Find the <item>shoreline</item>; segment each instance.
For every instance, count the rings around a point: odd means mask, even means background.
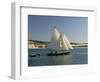
[[[88,46],[73,46],[73,48],[88,48]],[[30,49],[49,49],[47,48],[27,48]]]

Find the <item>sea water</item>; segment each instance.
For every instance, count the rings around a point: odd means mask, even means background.
[[[75,48],[72,50],[70,50],[70,53],[65,55],[50,56],[46,55],[51,52],[47,49],[28,49],[28,62],[28,66],[42,66],[57,65],[70,65],[77,64],[75,65],[80,64],[87,64],[88,62],[88,48],[86,47],[78,47],[80,48]],[[29,55],[33,55],[31,54],[35,55],[33,54],[37,55],[35,54],[40,54],[40,56],[30,57]]]

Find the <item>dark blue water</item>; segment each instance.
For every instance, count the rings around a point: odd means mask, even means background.
[[[46,55],[50,52],[49,51],[48,49],[28,49],[28,55],[36,54],[40,54],[40,56],[32,57],[28,56],[28,66],[41,66],[56,65],[65,65],[80,64],[87,64],[88,62],[88,51],[87,47],[84,47],[80,48],[75,48],[69,52],[71,53],[67,55],[62,55],[52,56],[48,56]]]

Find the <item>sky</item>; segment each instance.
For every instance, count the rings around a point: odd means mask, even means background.
[[[55,26],[56,26],[58,30],[62,32],[67,36],[69,41],[72,42],[86,42],[87,44],[88,40],[87,42],[88,38],[88,18],[86,17],[76,17],[72,16],[74,17],[68,16],[49,16],[43,15],[45,16],[39,15],[28,15],[28,40],[35,40],[46,41],[50,41],[54,27]]]

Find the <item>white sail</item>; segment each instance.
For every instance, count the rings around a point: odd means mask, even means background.
[[[65,50],[69,50],[68,46],[67,45],[65,38],[64,40],[64,36],[61,32],[60,35],[58,42],[59,44],[59,48]]]
[[[71,49],[73,49],[73,48],[70,43],[68,39],[65,35],[63,35],[68,47]]]
[[[59,45],[58,46],[58,41],[60,34],[56,28],[57,27],[55,27],[52,35],[50,43],[49,42],[48,48],[54,49],[58,49]]]
[[[56,28],[55,26],[54,29],[52,36],[51,41],[55,41],[54,42],[58,40],[60,35],[60,34]]]
[[[70,43],[67,38],[64,34],[59,32],[55,27],[52,35],[51,40],[48,46],[48,48],[54,50],[52,49],[57,50],[67,50],[72,49],[72,45],[71,47]]]

